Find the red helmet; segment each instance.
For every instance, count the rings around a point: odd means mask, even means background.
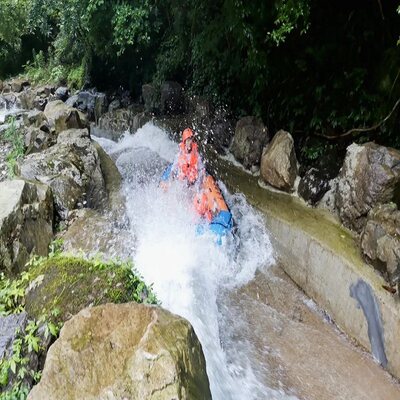
[[[193,131],[191,130],[193,129],[187,128],[183,131],[182,138],[182,142],[184,143],[188,138],[192,138],[194,135]]]

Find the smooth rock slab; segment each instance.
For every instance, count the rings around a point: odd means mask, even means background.
[[[200,344],[190,324],[185,320],[157,307],[128,303],[122,305],[108,304],[83,310],[64,325],[59,338],[51,347],[48,353],[41,381],[29,394],[28,400],[78,400],[135,399],[139,400],[174,399],[201,400],[211,399],[208,380],[205,369],[205,361]]]

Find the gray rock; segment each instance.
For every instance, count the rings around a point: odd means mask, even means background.
[[[25,125],[28,126],[40,127],[43,123],[47,121],[47,119],[45,115],[42,111],[36,110],[32,110],[25,114],[23,116],[23,120]]]
[[[30,110],[34,108],[34,101],[36,97],[36,93],[32,88],[28,88],[17,95],[22,108],[26,110]]]
[[[178,83],[173,81],[168,81],[163,83],[161,87],[160,94],[160,104],[161,112],[165,114],[178,114],[184,112],[184,101],[183,90],[182,86]]]
[[[94,118],[96,123],[97,123],[100,117],[107,112],[108,108],[108,101],[107,96],[103,93],[96,93],[95,103],[94,108]]]
[[[55,94],[54,92],[55,99],[60,100],[64,102],[68,99],[69,95],[69,91],[68,87],[62,86],[56,89]]]
[[[21,92],[24,88],[29,87],[30,85],[29,81],[22,79],[14,79],[14,80],[10,82],[12,92],[17,93]]]
[[[7,82],[3,82],[2,94],[6,94],[11,92],[11,85]]]
[[[44,150],[52,146],[56,143],[57,139],[56,135],[49,131],[44,130],[48,127],[45,125],[43,125],[38,128],[36,127],[29,127],[25,129],[24,139],[26,150],[25,155],[31,154],[37,152]]]
[[[363,145],[352,144],[348,147],[346,157],[339,175],[338,188],[336,195],[336,205],[343,223],[347,227],[353,229],[357,232],[361,232],[366,222],[367,216],[370,210],[380,203],[387,203],[393,200],[396,202],[395,195],[397,189],[400,183],[400,151],[375,144],[376,143],[367,143]]]
[[[101,172],[98,154],[91,141],[87,130],[70,129],[59,134],[57,140],[57,144],[42,152],[28,155],[19,166],[19,172],[22,178],[47,183],[53,191],[56,210],[62,219],[67,219],[68,213],[80,203],[87,202],[88,207],[101,207],[106,197],[104,190],[104,180]]]
[[[224,153],[230,144],[234,134],[234,130],[232,122],[225,112],[221,111],[217,111],[211,122],[211,125],[209,130],[211,134],[210,141],[214,148],[220,153]]]
[[[245,168],[251,168],[251,166],[260,164],[262,150],[269,140],[268,130],[263,124],[261,120],[255,117],[249,116],[240,119],[236,125],[235,132],[231,148],[231,151],[235,158],[242,163]]]
[[[330,181],[329,176],[326,172],[316,168],[312,167],[305,174],[301,179],[299,183],[298,192],[301,197],[308,202],[313,205],[317,203],[324,195],[330,188]]]
[[[280,129],[274,137],[269,145],[263,151],[260,170],[260,174],[263,180],[276,188],[288,191],[292,190],[298,173],[296,156],[294,146],[293,137],[287,132]]]
[[[59,339],[50,347],[40,383],[34,387],[28,396],[28,400],[67,399],[115,399],[148,400],[153,399],[210,400],[211,396],[202,348],[191,325],[184,319],[160,308],[131,303],[117,305],[109,304],[85,309],[64,324]]]
[[[65,102],[65,104],[69,107],[76,108],[78,103],[78,98],[79,98],[78,94],[77,94],[68,98]]]
[[[109,138],[115,141],[120,139],[125,132],[133,133],[151,119],[147,114],[146,114],[130,108],[127,109],[123,108],[109,112],[108,112],[100,117],[97,125],[91,125],[91,131],[94,136]]]
[[[60,100],[56,100],[48,103],[45,108],[44,114],[48,121],[51,126],[54,126],[56,133],[59,133],[66,130],[71,129],[80,129],[87,128],[88,124],[86,119],[84,115],[74,108],[68,107],[65,103]]]
[[[108,108],[108,112],[112,112],[120,108],[121,108],[121,103],[119,99],[117,99],[113,100],[109,105]]]
[[[145,84],[143,85],[142,86],[142,97],[144,104],[145,110],[149,112],[157,112],[160,108],[160,93],[158,89],[152,84]]]
[[[40,86],[36,88],[36,95],[40,97],[48,97],[53,94],[54,94],[56,89],[55,86],[51,85],[43,85],[45,86]]]
[[[400,212],[394,203],[379,205],[370,211],[367,222],[361,234],[361,247],[364,254],[375,267],[382,272],[388,281],[393,285],[399,283],[400,273]]]
[[[14,274],[24,268],[26,263],[32,254],[36,254],[44,256],[48,254],[48,247],[53,237],[53,200],[51,191],[47,185],[38,185],[20,180],[13,180],[11,181],[5,181],[0,183],[0,271]]]

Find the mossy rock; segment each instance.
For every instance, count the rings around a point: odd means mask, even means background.
[[[55,322],[64,322],[84,308],[89,306],[110,303],[122,303],[134,301],[155,304],[157,301],[151,290],[132,270],[131,264],[115,262],[104,262],[96,260],[88,260],[73,256],[57,255],[36,263],[29,271],[30,282],[26,289],[25,306],[28,315],[36,319],[43,317],[50,318]]]

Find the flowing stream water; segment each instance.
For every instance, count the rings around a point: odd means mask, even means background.
[[[167,191],[159,187],[160,178],[165,168],[175,157],[178,147],[163,130],[149,123],[132,135],[125,135],[118,143],[102,138],[95,138],[114,160],[123,178],[122,190],[126,200],[126,216],[129,228],[129,240],[125,239],[121,257],[133,256],[136,267],[148,283],[153,283],[155,291],[163,307],[189,320],[193,326],[203,348],[213,400],[333,400],[399,400],[400,387],[370,356],[354,346],[336,329],[327,316],[293,284],[277,263],[263,217],[249,205],[242,193],[230,194],[221,181],[219,184],[234,216],[236,233],[234,239],[224,241],[221,247],[217,245],[212,235],[196,235],[197,217],[192,208],[191,192],[179,182],[173,182]]]
[[[179,182],[175,182],[165,191],[159,187],[160,177],[167,164],[173,160],[178,150],[177,144],[170,140],[165,132],[152,124],[147,124],[133,136],[127,135],[118,144],[106,139],[96,138],[115,161],[123,177],[123,188],[132,237],[131,247],[136,267],[148,283],[153,283],[155,292],[164,307],[190,321],[203,347],[213,399],[284,399],[295,398],[279,390],[270,389],[258,379],[258,371],[250,357],[246,340],[238,342],[224,334],[226,330],[223,323],[230,309],[224,305],[230,291],[249,282],[258,269],[266,269],[274,263],[273,250],[261,216],[249,206],[243,195],[229,195],[223,184],[219,182],[237,225],[235,240],[226,239],[220,247],[210,234],[196,235],[197,217],[192,208],[189,189]]]

